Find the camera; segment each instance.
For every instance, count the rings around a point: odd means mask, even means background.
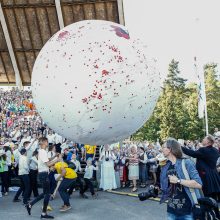
[[[151,197],[153,197],[154,198],[158,196],[159,191],[159,187],[158,187],[151,185],[147,188],[147,191],[142,193],[138,194],[138,197],[140,201],[144,201],[150,198]]]
[[[109,158],[106,158],[105,161],[109,161]]]

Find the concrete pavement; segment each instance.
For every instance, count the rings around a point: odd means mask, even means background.
[[[140,202],[138,198],[122,195],[118,195],[106,192],[99,192],[98,199],[94,201],[89,195],[89,199],[83,199],[78,196],[78,192],[75,192],[71,199],[72,209],[64,213],[60,213],[59,209],[62,204],[62,200],[58,197],[50,203],[53,208],[53,211],[49,213],[54,216],[58,220],[64,219],[73,220],[123,220],[121,219],[128,220],[164,220],[166,217],[166,205],[161,205],[157,202],[148,200],[149,201]],[[23,220],[40,219],[40,210],[42,205],[42,201],[34,206],[32,210],[32,215],[28,217],[26,210],[21,203],[13,203],[12,201],[14,193],[10,191],[9,196],[0,198],[0,220]]]

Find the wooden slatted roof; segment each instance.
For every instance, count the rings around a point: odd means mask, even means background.
[[[50,37],[60,29],[59,25],[57,12],[55,2],[55,0],[0,0],[4,16],[15,56],[18,69],[23,86],[31,84],[31,79],[32,69],[36,58],[40,50]],[[78,21],[89,19],[94,19],[107,20],[119,23],[118,0],[61,0],[60,2],[64,24],[65,26]],[[0,84],[15,84],[16,80],[14,68],[9,52],[4,33],[2,23],[0,26]]]

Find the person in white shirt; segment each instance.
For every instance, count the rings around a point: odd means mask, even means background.
[[[74,188],[75,190],[76,184],[79,185],[80,190],[79,193],[81,197],[87,199],[88,197],[88,196],[84,194],[84,189],[82,180],[80,176],[81,175],[77,175],[76,182],[74,184],[73,183],[69,189],[68,193],[70,194],[68,195],[72,195]],[[76,154],[72,154],[72,158],[70,162],[74,164],[75,165],[75,169],[74,169],[77,174],[80,172],[82,172],[81,164],[80,163],[76,158]]]
[[[25,132],[23,138],[21,140],[19,147],[20,151],[22,148],[24,143],[26,142],[30,142],[31,138],[31,135],[30,137],[28,132]]]
[[[48,139],[44,137],[43,137],[39,139],[40,148],[38,152],[38,169],[39,179],[41,184],[43,188],[43,193],[42,193],[36,198],[25,206],[27,210],[29,215],[31,215],[31,209],[35,203],[36,203],[42,199],[44,199],[42,214],[41,213],[41,218],[48,219],[53,219],[54,217],[47,214],[47,207],[49,203],[50,197],[50,191],[49,172],[49,167],[53,166],[53,165],[61,160],[60,156],[55,159],[49,160],[48,157],[46,149],[48,148]]]
[[[48,152],[47,154],[49,161],[52,157],[53,159],[56,155],[56,149],[55,145],[49,145]]]
[[[37,136],[34,132],[31,139],[30,138],[30,143],[28,148],[27,151],[27,157],[30,159],[32,157],[33,153],[37,148],[38,150],[39,144],[39,140],[38,142]]]
[[[87,165],[85,169],[84,179],[85,183],[85,187],[83,193],[85,193],[89,187],[92,196],[93,198],[97,198],[97,195],[95,193],[93,183],[92,184],[93,172],[94,170],[98,170],[98,167],[94,167],[92,164],[92,161],[90,157],[87,161]],[[97,162],[96,163],[97,165]]]
[[[55,144],[55,136],[51,130],[50,130],[47,136],[46,136],[48,140],[48,143],[51,144]]]
[[[28,201],[28,199],[30,188],[29,171],[29,169],[27,155],[26,149],[23,148],[20,152],[19,163],[19,170],[18,174],[21,182],[21,185],[15,196],[13,200],[13,202],[18,202],[20,201],[19,197],[23,191],[23,203],[26,205]]]
[[[15,143],[15,145],[13,149],[13,152],[15,163],[14,167],[15,166],[16,168],[19,162],[19,160],[20,152],[18,148],[18,144]]]
[[[62,144],[63,142],[63,137],[56,133],[55,133],[54,137],[55,136],[54,138],[56,146],[58,144]]]
[[[71,162],[74,163],[76,168],[75,167],[75,172],[77,172],[77,173],[82,171],[81,164],[80,163],[76,158],[76,154],[72,154],[72,157]]]
[[[10,188],[11,184],[12,168],[12,154],[11,150],[9,146],[4,146],[4,150],[6,155],[6,164],[8,167],[8,184],[10,185],[8,185]]]
[[[12,138],[10,138],[9,137],[8,142],[5,143],[5,146],[9,146],[11,149],[14,148],[14,142],[12,142]]]
[[[63,154],[65,149],[68,149],[69,147],[69,141],[66,140],[66,138],[64,142],[61,146],[61,153]]]
[[[213,136],[216,138],[220,138],[220,131],[218,131],[218,128],[215,128]]]
[[[33,153],[32,157],[31,157],[29,166],[30,170],[29,176],[30,178],[30,189],[29,196],[30,198],[32,191],[34,196],[35,197],[39,196],[37,184],[38,167],[38,152],[36,149]]]
[[[20,126],[18,125],[14,128],[16,129],[12,132],[11,133],[10,135],[12,139],[12,142],[16,143],[16,142],[19,140],[17,139],[21,137]]]
[[[101,162],[101,176],[99,189],[100,188],[104,190],[109,190],[116,189],[117,187],[115,175],[114,165],[114,161],[116,158],[112,150],[109,149],[109,145],[105,145],[104,148],[104,149],[100,155],[99,161]]]

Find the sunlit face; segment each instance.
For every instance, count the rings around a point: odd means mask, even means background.
[[[203,147],[204,146],[208,146],[211,145],[211,144],[207,137],[205,137],[202,142]]]
[[[132,153],[136,153],[136,149],[135,146],[132,146],[131,151]]]
[[[169,148],[167,148],[167,146],[166,142],[165,142],[162,148],[162,152],[165,157],[168,157],[170,153],[171,152]]]

